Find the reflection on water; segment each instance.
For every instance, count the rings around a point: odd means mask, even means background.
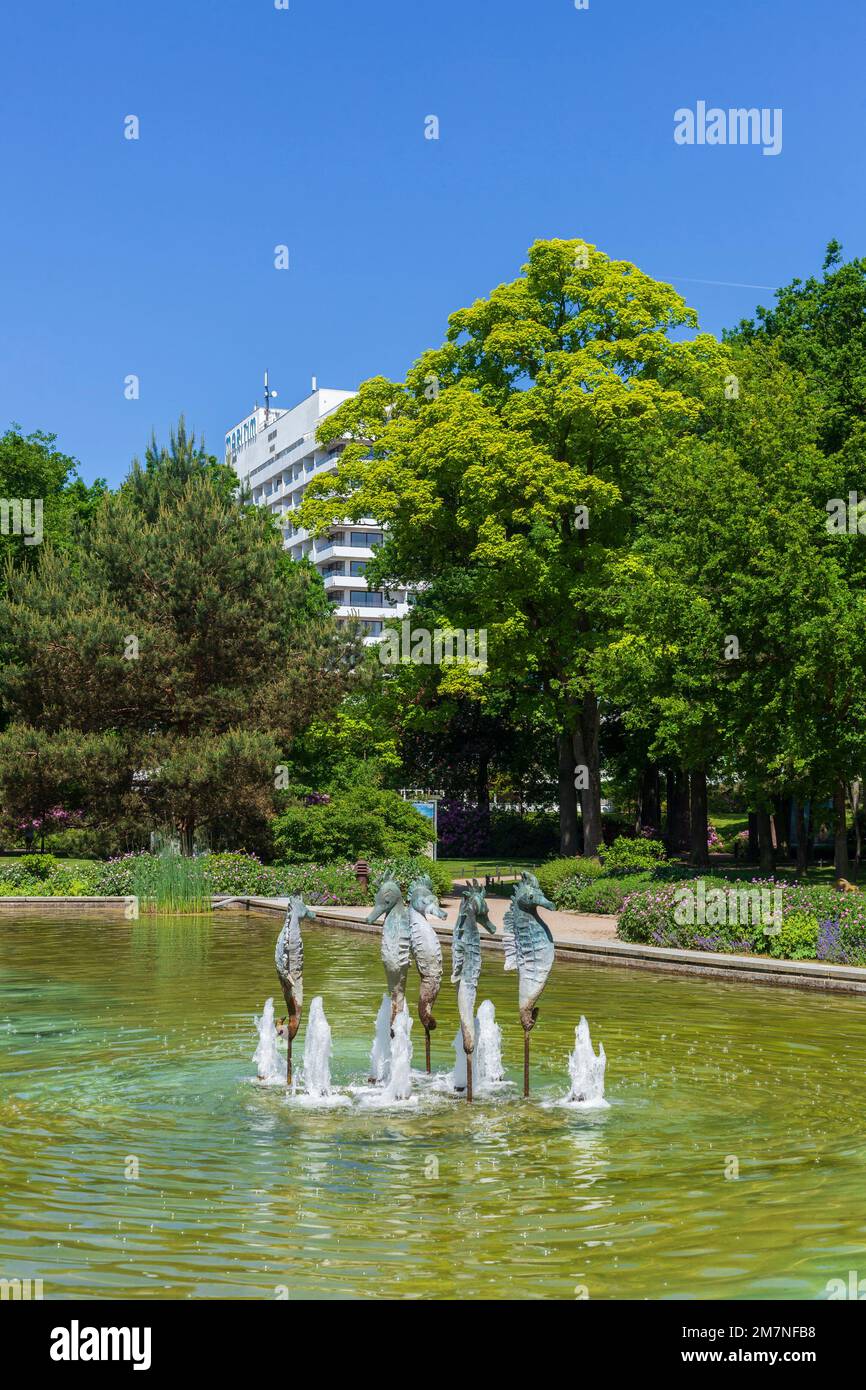
[[[43,1277],[46,1296],[271,1297],[285,1284],[293,1297],[563,1297],[585,1288],[591,1298],[815,1298],[866,1257],[866,1149],[860,1112],[866,1051],[862,1000],[556,963],[532,1038],[532,1099],[520,1099],[522,1048],[514,978],[503,974],[499,956],[486,955],[479,995],[495,1004],[506,1082],[469,1105],[448,1091],[457,1015],[453,990],[445,986],[438,1002],[432,1080],[413,1070],[411,1104],[363,1105],[382,979],[376,938],[307,926],[305,980],[309,996],[321,995],[332,1033],[331,1085],[353,1103],[319,1109],[295,1105],[282,1088],[255,1082],[255,1016],[275,989],[273,946],[279,921],[221,916],[210,922],[0,922],[0,1201],[0,1277]],[[568,1060],[581,1014],[607,1053],[606,1111],[550,1104],[569,1092]],[[296,1044],[299,1057],[309,1019],[307,1010]]]

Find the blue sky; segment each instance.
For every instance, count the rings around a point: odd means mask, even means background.
[[[117,484],[155,426],[161,437],[182,410],[218,454],[224,432],[251,409],[267,366],[283,407],[306,395],[313,373],[321,385],[350,388],[377,372],[399,377],[418,352],[441,341],[448,313],[517,274],[532,239],[578,235],[676,285],[716,332],[773,297],[767,289],[818,269],[827,240],[838,236],[849,255],[863,254],[866,9],[860,0],[592,0],[584,12],[568,0],[293,0],[281,11],[269,0],[44,1],[6,8],[2,23],[0,285],[0,423],[54,431],[88,480],[100,475]],[[707,105],[783,108],[783,150],[776,158],[750,146],[680,147],[673,140],[674,110]],[[275,245],[289,245],[291,269],[274,270]],[[140,119],[140,140],[124,140],[124,117]],[[140,377],[140,400],[124,399],[124,378]],[[440,118],[440,140],[423,138],[427,115]]]

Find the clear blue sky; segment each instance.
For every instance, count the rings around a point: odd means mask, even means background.
[[[866,5],[854,0],[591,0],[587,12],[564,0],[296,0],[283,12],[269,0],[42,0],[4,7],[0,112],[3,212],[0,222],[0,423],[56,431],[62,448],[80,458],[83,476],[118,483],[154,425],[161,436],[182,410],[218,454],[224,432],[253,406],[266,365],[284,407],[307,393],[313,372],[321,385],[350,388],[377,372],[399,377],[420,350],[441,341],[447,313],[516,275],[533,238],[581,236],[677,285],[713,332],[734,322],[772,294],[738,284],[773,287],[819,268],[825,243],[836,235],[850,256],[866,252],[866,182],[864,176]],[[677,147],[673,111],[701,100],[716,106],[782,107],[784,145],[778,158],[751,147]],[[140,376],[141,399],[125,401],[122,383],[129,372]],[[442,124],[439,142],[424,140],[424,117],[435,113]],[[291,270],[273,269],[273,247],[290,246]],[[140,117],[140,140],[123,139],[128,114]]]

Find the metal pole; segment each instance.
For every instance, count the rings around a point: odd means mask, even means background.
[[[473,1099],[473,1081],[472,1056],[471,1052],[466,1054],[467,1078],[467,1101],[471,1103]]]
[[[524,1037],[524,1089],[523,1093],[525,1098],[529,1096],[529,1032],[525,1030]]]
[[[427,1074],[431,1074],[431,1053],[430,1030],[425,1027],[426,1068]]]
[[[292,1039],[289,1032],[288,1039],[287,1064],[287,1084],[290,1088],[292,1084]]]

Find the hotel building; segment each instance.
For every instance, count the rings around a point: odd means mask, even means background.
[[[225,436],[225,455],[256,504],[268,508],[280,526],[286,547],[295,561],[306,555],[319,571],[338,620],[359,619],[370,642],[379,639],[385,618],[404,618],[409,612],[406,590],[370,591],[365,576],[366,563],[382,539],[382,527],[372,518],[335,525],[326,536],[315,538],[294,522],[296,512],[310,479],[333,470],[347,441],[341,440],[325,448],[316,443],[318,424],[355,392],[319,389],[314,379],[311,395],[291,409],[274,409],[265,377],[265,406],[258,406]]]

